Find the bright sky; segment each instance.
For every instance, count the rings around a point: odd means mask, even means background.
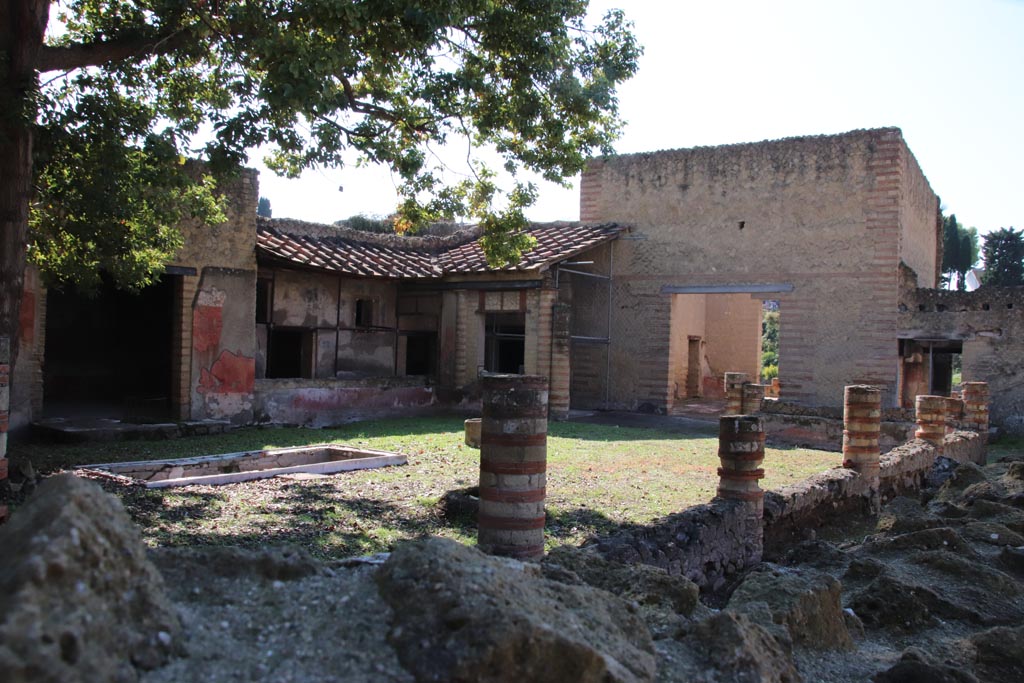
[[[985,232],[1002,227],[1024,227],[1024,0],[877,0],[739,1],[591,0],[591,11],[598,17],[609,7],[624,6],[645,49],[638,75],[620,90],[621,111],[628,126],[615,148],[622,153],[745,142],[889,126],[899,127],[947,212],[955,212],[960,222]],[[337,171],[310,171],[297,181],[287,181],[262,168],[257,155],[250,161],[261,169],[261,194],[271,199],[274,215],[328,223],[355,214],[388,214],[395,206],[394,184],[385,170],[350,167]],[[578,190],[541,183],[540,200],[529,216],[535,220],[578,220]]]

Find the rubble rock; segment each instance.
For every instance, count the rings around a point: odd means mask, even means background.
[[[902,496],[893,499],[880,513],[876,529],[880,532],[897,533],[906,533],[946,525],[943,521],[933,515],[927,513],[917,501]]]
[[[885,552],[915,550],[945,550],[973,558],[977,554],[966,541],[953,529],[949,527],[940,527],[902,534],[890,538],[878,539],[873,540],[865,545],[865,550],[872,552]]]
[[[1013,531],[1001,524],[994,522],[974,522],[965,525],[960,531],[961,536],[970,540],[997,546],[1019,546],[1024,545],[1024,536]]]
[[[852,580],[863,579],[872,579],[884,572],[885,566],[882,562],[870,557],[855,557],[848,566],[843,578]]]
[[[1020,595],[1021,589],[1020,584],[1008,575],[978,562],[973,562],[953,553],[942,551],[923,551],[909,555],[905,560],[909,563],[931,568],[949,575],[954,579],[999,595],[1003,597]]]
[[[841,585],[835,578],[823,572],[808,568],[797,569],[766,565],[763,569],[750,573],[731,596],[728,606],[733,607],[750,602],[763,602],[767,604],[774,622],[785,625],[795,643],[818,649],[850,649],[853,643],[845,624],[841,602]]]
[[[982,482],[988,481],[981,467],[975,463],[965,462],[955,469],[951,478],[944,483],[936,497],[945,498],[945,494],[961,492],[971,485]]]
[[[779,641],[771,632],[755,622],[747,615],[727,609],[699,623],[690,634],[706,657],[706,664],[719,675],[713,680],[741,683],[798,683],[802,680],[794,665],[788,645]]]
[[[178,647],[180,622],[166,595],[163,580],[148,558],[140,535],[118,499],[103,492],[97,485],[68,474],[47,478],[0,532],[0,673],[7,682],[62,683],[101,681],[131,682],[137,679],[137,669],[151,669],[163,663]]]
[[[699,590],[693,582],[683,576],[674,576],[659,568],[647,565],[628,565],[606,560],[595,552],[567,546],[554,548],[544,559],[541,564],[546,576],[559,580],[555,567],[570,571],[582,582],[643,605],[667,609],[685,616],[690,616],[699,605]]]
[[[1024,625],[1014,627],[996,627],[973,636],[968,640],[975,650],[975,667],[979,678],[987,683],[1019,683],[1024,680]]]
[[[1024,512],[1012,506],[997,502],[985,500],[977,500],[972,506],[969,512],[971,517],[1000,523],[1019,534],[1024,534]]]
[[[1024,461],[1017,460],[1009,463],[1002,478],[1006,480],[1018,482],[1024,482]]]
[[[875,683],[978,683],[978,679],[968,672],[933,662],[929,657],[916,648],[911,647],[904,651],[899,661],[889,669],[876,675],[871,679]]]
[[[628,682],[653,680],[655,672],[654,648],[648,629],[638,615],[635,606],[611,594],[589,586],[567,584],[545,578],[539,566],[485,555],[477,550],[446,539],[428,538],[399,545],[375,576],[382,596],[394,611],[389,638],[405,667],[420,681],[579,681]]]
[[[880,575],[864,588],[853,594],[848,605],[867,627],[880,627],[902,632],[912,633],[937,624],[936,617],[980,623],[981,619],[977,612],[942,597],[930,588],[902,580],[887,572]]]
[[[961,464],[956,461],[943,456],[937,456],[932,466],[925,476],[925,485],[929,488],[938,488],[953,476],[954,473]]]
[[[809,540],[800,542],[794,547],[787,550],[783,555],[782,563],[788,566],[797,565],[807,565],[818,568],[825,568],[844,564],[845,558],[845,553],[833,544],[823,540]]]
[[[949,519],[957,519],[965,517],[969,514],[969,510],[953,504],[947,501],[940,502],[931,502],[928,506],[928,510],[938,516]]]
[[[1003,547],[999,555],[998,560],[1001,566],[1019,575],[1024,575],[1024,547],[1017,547],[1013,548],[1007,547]]]

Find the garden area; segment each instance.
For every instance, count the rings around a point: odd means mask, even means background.
[[[150,546],[235,545],[250,547],[285,544],[301,545],[317,557],[332,559],[388,551],[400,540],[431,533],[474,544],[476,533],[474,514],[453,507],[447,494],[477,485],[479,452],[463,444],[463,419],[454,416],[358,422],[337,429],[245,428],[218,435],[162,441],[89,444],[25,444],[11,450],[13,460],[28,459],[38,471],[51,472],[84,464],[172,458],[328,443],[397,452],[407,455],[408,465],[327,475],[300,474],[228,485],[151,489],[100,480],[102,487],[119,496]],[[713,428],[689,430],[644,428],[571,422],[549,424],[546,539],[549,545],[576,544],[594,534],[607,534],[625,526],[642,525],[713,498],[718,481],[717,431]],[[766,448],[764,489],[777,489],[839,464],[840,454],[808,449]]]

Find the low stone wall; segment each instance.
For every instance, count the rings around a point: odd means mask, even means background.
[[[407,416],[420,411],[428,411],[438,404],[434,387],[426,385],[422,378],[397,377],[349,380],[279,379],[262,379],[256,381],[254,411],[257,423],[294,424],[312,427],[322,427],[376,417]]]
[[[801,537],[810,529],[843,516],[858,515],[870,511],[871,492],[867,481],[852,470],[840,467],[817,474],[801,482],[776,491],[768,491],[765,496],[764,513],[765,547],[776,547]],[[914,439],[880,456],[880,495],[884,498],[891,498],[906,492],[919,489],[940,454],[933,445],[918,439]],[[942,455],[957,462],[985,463],[987,442],[977,433],[960,431],[945,437]]]
[[[595,541],[598,549],[606,558],[622,562],[650,564],[691,579],[704,590],[714,590],[724,585],[731,574],[751,563],[756,551],[751,537],[761,535],[748,528],[742,504],[717,498],[710,503],[690,508],[646,526],[627,530]],[[854,470],[837,467],[780,490],[765,492],[763,521],[764,547],[768,549],[804,536],[808,530],[842,516],[860,516],[871,512],[873,494],[869,482]],[[939,454],[936,448],[927,442],[915,439],[893,449],[880,460],[880,493],[885,499],[920,487]],[[977,433],[960,431],[945,437],[942,455],[958,462],[985,463],[987,441]]]
[[[759,412],[758,415],[763,419],[769,442],[839,452],[841,448],[844,426],[840,408],[838,417],[828,417],[802,414],[770,413]],[[880,450],[884,453],[913,438],[916,426],[911,417],[911,421],[882,421],[879,439]]]
[[[751,563],[760,559],[760,544],[750,541],[756,534],[749,527],[749,516],[741,502],[716,498],[710,503],[689,508],[682,512],[668,516],[648,526],[629,530],[596,540],[598,551],[608,559],[626,563],[640,563],[661,567],[671,574],[684,576],[695,582],[702,590],[716,590],[726,583],[727,577]]]

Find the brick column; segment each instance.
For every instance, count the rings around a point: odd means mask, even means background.
[[[5,487],[8,474],[7,445],[7,434],[9,422],[11,359],[11,352],[10,337],[0,336],[0,487]],[[0,524],[6,521],[9,515],[8,506],[0,504]]]
[[[741,390],[741,408],[742,414],[749,415],[758,412],[761,407],[761,402],[765,395],[765,385],[750,383],[743,383]]]
[[[844,427],[842,448],[843,458],[843,466],[855,470],[869,482],[873,509],[877,509],[880,502],[878,499],[880,463],[880,449],[879,444],[881,413],[881,390],[876,387],[864,385],[845,386],[844,397]]]
[[[555,302],[552,306],[551,327],[551,348],[549,410],[550,418],[556,420],[565,420],[568,416],[570,405],[570,350],[571,346],[570,335],[570,308],[568,304]]]
[[[987,382],[965,382],[962,386],[962,391],[964,407],[964,422],[967,429],[983,434],[987,440],[989,425],[989,388]]]
[[[957,430],[962,419],[963,407],[963,402],[960,398],[951,396],[945,399],[945,416],[946,434],[951,434]]]
[[[717,471],[720,479],[717,491],[718,497],[739,502],[746,506],[744,519],[750,553],[747,559],[751,563],[760,561],[763,550],[763,503],[764,493],[757,482],[765,476],[763,468],[765,432],[762,419],[753,415],[720,416],[719,455],[721,466]]]
[[[544,554],[544,540],[546,481],[546,446],[548,399],[548,378],[536,376],[485,374],[481,378],[483,413],[482,421],[478,526],[478,545],[483,552],[523,559],[536,559]]]
[[[745,373],[735,372],[726,372],[724,375],[724,382],[726,398],[726,403],[724,415],[737,415],[742,414],[742,399],[743,385],[748,382],[748,377]]]
[[[917,427],[914,437],[926,441],[935,447],[938,454],[942,455],[945,435],[945,403],[946,397],[930,395],[921,395],[916,397],[915,403]]]

